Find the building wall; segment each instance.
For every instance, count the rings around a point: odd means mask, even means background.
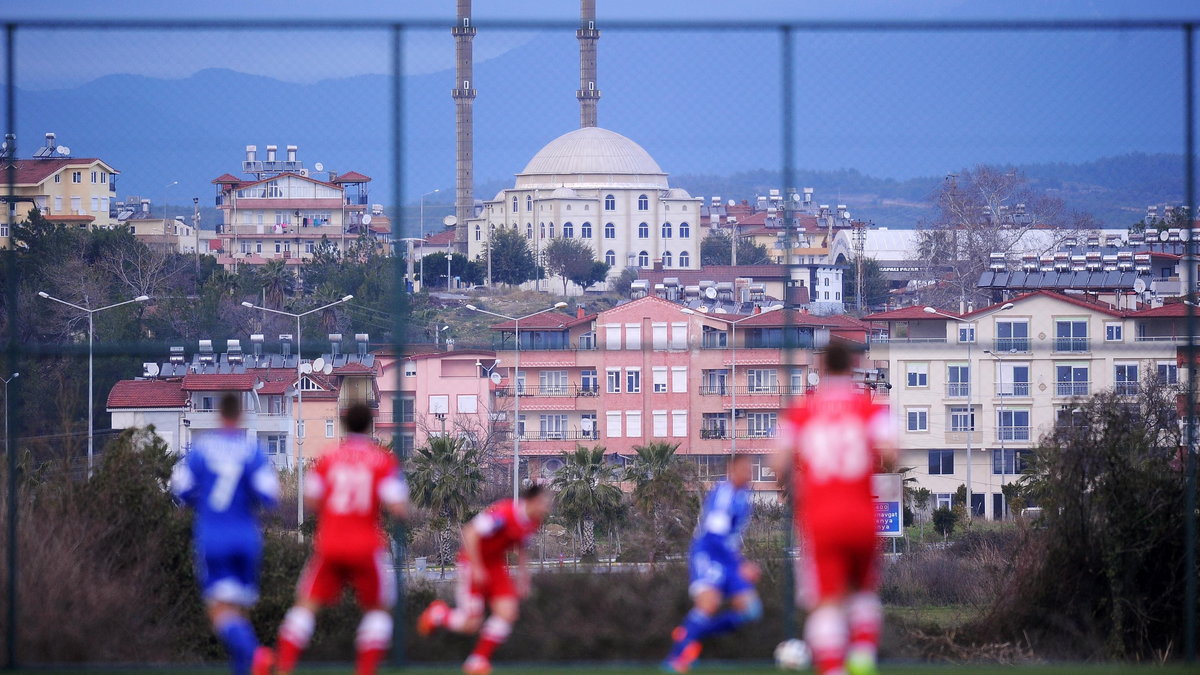
[[[32,198],[33,202],[24,201],[16,203],[9,209],[4,211],[0,221],[0,247],[7,248],[11,242],[11,226],[27,219],[30,211],[36,206],[42,214],[48,217],[82,214],[95,217],[88,227],[112,227],[118,223],[110,216],[110,205],[116,198],[114,178],[117,172],[100,160],[93,159],[74,164],[69,164],[35,185],[17,185],[12,188],[17,196]],[[81,182],[75,183],[72,179],[74,172],[79,172]],[[78,208],[73,208],[73,198],[78,199]],[[40,160],[28,159],[21,162],[35,162]],[[95,171],[96,182],[91,181]],[[55,183],[55,176],[61,179]]]

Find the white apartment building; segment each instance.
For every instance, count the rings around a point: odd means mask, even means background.
[[[889,373],[891,407],[899,428],[901,465],[915,467],[912,475],[935,495],[930,508],[951,504],[953,493],[969,479],[975,516],[1004,519],[1007,509],[1000,487],[1017,479],[1024,467],[1024,456],[1064,413],[1069,415],[1079,399],[1104,390],[1133,395],[1147,377],[1156,375],[1171,383],[1179,382],[1177,351],[1185,336],[1182,304],[1137,311],[1119,310],[1108,304],[1049,291],[1038,291],[965,314],[928,312],[922,307],[907,307],[865,317],[884,330],[882,337],[872,338],[870,357]]]

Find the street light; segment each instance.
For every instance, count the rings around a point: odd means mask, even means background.
[[[966,342],[968,359],[967,386],[968,418],[971,422],[971,426],[966,434],[966,466],[967,470],[966,485],[966,502],[968,520],[973,520],[973,481],[972,472],[973,458],[972,437],[975,432],[973,397],[974,390],[972,383],[975,378],[972,352],[972,348],[976,338],[972,323],[963,321],[961,316],[956,316],[942,312],[931,306],[927,306],[922,309],[925,313],[951,319],[959,324],[967,326],[968,333]],[[1013,308],[1014,304],[1010,302],[999,307],[997,311],[1007,311]],[[986,499],[984,509],[986,514]]]
[[[293,313],[260,306],[244,300],[241,304],[245,307],[290,317],[296,319],[296,355],[297,359],[296,372],[297,422],[295,431],[294,452],[297,469],[297,497],[298,541],[304,541],[301,526],[304,518],[303,503],[303,475],[304,471],[301,454],[303,440],[298,431],[303,424],[302,409],[302,390],[301,381],[303,373],[301,369],[301,318],[308,315],[351,300],[354,295],[347,295],[336,301],[301,313]]]
[[[737,434],[736,423],[736,392],[737,388],[736,353],[736,327],[738,323],[754,318],[763,314],[781,309],[783,305],[775,305],[761,309],[759,313],[733,320],[728,319],[712,314],[704,314],[705,317],[724,322],[730,326],[731,330],[730,338],[731,358],[731,378],[733,382],[731,397],[730,425],[731,431],[731,456],[736,456],[737,452],[736,447]],[[689,308],[683,308],[679,311],[689,315],[700,315],[696,311]]]
[[[164,200],[163,204],[164,208],[164,214],[163,218],[164,222],[164,235],[166,234],[167,212],[167,205],[166,190],[175,185],[179,184],[179,180],[175,180],[170,183],[164,186]]]
[[[449,293],[451,289],[451,267],[452,257],[453,257],[451,253],[447,253],[445,256],[447,263],[447,270],[446,289]]]
[[[423,241],[424,239],[424,198],[440,191],[440,189],[435,189],[420,196],[420,215],[419,219],[420,235],[419,239]],[[420,274],[422,287],[424,287],[425,278],[423,266],[424,252],[422,250],[422,258],[420,262]]]
[[[88,330],[89,344],[89,374],[88,383],[89,395],[88,418],[88,478],[90,479],[93,473],[94,424],[93,359],[94,325],[93,314],[131,303],[148,301],[151,296],[141,295],[133,299],[94,309],[83,307],[52,296],[43,291],[39,291],[37,296],[60,303],[87,313],[89,326]]]
[[[534,316],[566,307],[567,302],[557,302],[553,306],[519,317],[513,317],[482,309],[470,304],[465,305],[468,310],[486,314],[514,322],[514,336],[515,358],[513,372],[514,391],[513,450],[513,498],[515,502],[519,497],[519,446],[520,434],[515,433],[519,417],[520,392],[516,390],[515,383],[519,380],[520,355],[519,322]]]

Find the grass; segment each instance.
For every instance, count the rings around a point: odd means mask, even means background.
[[[965,673],[972,675],[1114,675],[1120,673],[1152,673],[1156,674],[1193,673],[1197,671],[1181,664],[1159,667],[1146,665],[1118,664],[1076,664],[1017,666],[982,665],[976,666],[914,664],[885,665],[881,670],[883,674],[894,673],[901,675],[949,675],[953,673]],[[539,675],[649,675],[660,673],[654,666],[614,664],[610,665],[597,664],[560,666],[548,665],[508,665],[501,663],[496,666],[496,673],[535,673]],[[126,668],[108,668],[34,669],[11,671],[31,675],[72,675],[83,672],[105,675],[131,674],[136,675],[211,675],[228,670],[216,667],[184,669],[134,666]],[[729,663],[699,664],[692,672],[764,674],[782,672],[766,664]],[[448,675],[460,671],[453,666],[381,669],[381,675]],[[325,673],[349,673],[354,669],[348,664],[303,668],[298,672]]]

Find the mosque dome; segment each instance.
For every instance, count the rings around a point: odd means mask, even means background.
[[[551,141],[536,154],[517,177],[517,188],[553,186],[634,185],[667,189],[666,175],[652,157],[637,143],[615,132],[597,127],[586,127],[569,132]]]

